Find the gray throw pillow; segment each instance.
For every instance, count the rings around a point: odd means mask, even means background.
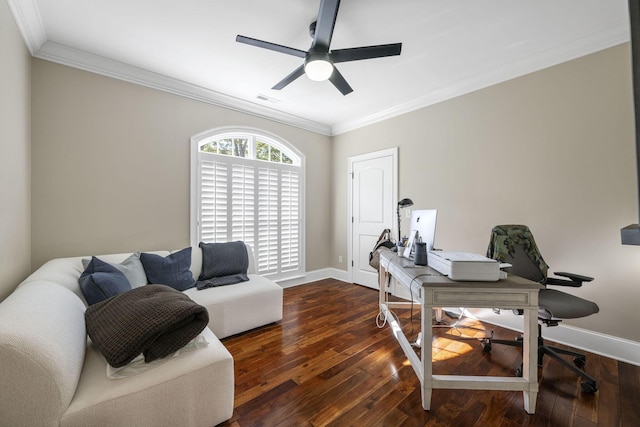
[[[142,263],[140,260],[140,252],[136,252],[127,258],[120,264],[110,264],[122,272],[128,280],[132,288],[135,288],[146,285],[148,282],[146,274]],[[82,259],[83,268],[86,269],[91,260],[92,259]]]
[[[202,270],[198,280],[203,281],[213,278],[240,274],[247,275],[249,261],[245,243],[241,241],[236,242],[214,243],[208,243],[200,242],[199,246],[202,250],[202,255],[203,259]]]
[[[195,286],[195,281],[190,270],[191,264],[191,256],[192,248],[189,247],[164,257],[155,254],[145,253],[141,253],[140,258],[149,282],[153,284],[162,284],[167,285],[179,291],[183,291]]]
[[[202,267],[202,271],[196,283],[197,288],[200,290],[207,288],[236,284],[250,280],[247,275],[248,265],[248,256],[245,243],[241,241],[236,242],[216,243],[207,243],[201,242],[199,245],[202,250],[203,262]]]

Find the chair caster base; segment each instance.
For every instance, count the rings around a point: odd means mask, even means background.
[[[583,392],[593,394],[591,393],[595,393],[598,390],[596,382],[584,381],[582,382],[581,383],[581,388]]]
[[[573,360],[573,362],[576,367],[580,369],[582,369],[585,367],[586,363],[586,359],[583,355],[583,357],[575,357]]]

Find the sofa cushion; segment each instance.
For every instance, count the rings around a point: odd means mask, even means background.
[[[258,275],[249,274],[249,281],[233,285],[199,290],[194,287],[183,292],[197,303],[206,307],[209,313],[209,327],[219,339],[281,320],[283,313],[283,290],[281,286],[268,279]]]
[[[144,268],[140,260],[140,253],[138,252],[132,254],[119,264],[111,264],[123,273],[127,278],[132,288],[135,288],[146,285],[148,282]],[[90,258],[83,258],[82,261],[83,267],[86,269],[91,260]],[[99,258],[103,261],[105,260]]]
[[[118,269],[112,265],[101,260],[93,256],[91,261],[79,279],[80,287],[89,305],[94,304],[131,289],[131,285],[125,275]]]
[[[107,362],[91,342],[87,347],[85,362],[75,396],[59,423],[59,427],[112,426],[134,426],[139,427],[180,426],[184,425],[210,427],[231,418],[233,412],[234,390],[234,373],[232,356],[224,346],[207,327],[202,331],[209,344],[195,351],[185,352],[150,371],[124,379],[116,380],[108,379],[106,373]]]
[[[139,256],[144,267],[149,283],[154,284],[163,284],[171,287],[177,290],[182,291],[195,286],[195,281],[190,270],[191,260],[191,246],[164,257],[144,252]]]

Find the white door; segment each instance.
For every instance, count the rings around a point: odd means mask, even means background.
[[[379,236],[384,229],[388,228],[392,230],[392,236],[396,236],[397,232],[394,227],[395,209],[397,205],[397,147],[394,148],[349,158],[350,176],[350,215],[349,222],[351,226],[349,242],[349,252],[350,260],[349,267],[351,282],[378,289],[377,271],[369,266],[369,255],[376,243]]]

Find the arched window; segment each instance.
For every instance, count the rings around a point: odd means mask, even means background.
[[[245,128],[218,128],[192,137],[192,181],[191,242],[194,247],[200,242],[222,242],[242,240],[251,246],[256,256],[258,273],[276,280],[296,277],[304,273],[303,211],[304,187],[304,157],[292,146],[276,136],[257,130]]]

